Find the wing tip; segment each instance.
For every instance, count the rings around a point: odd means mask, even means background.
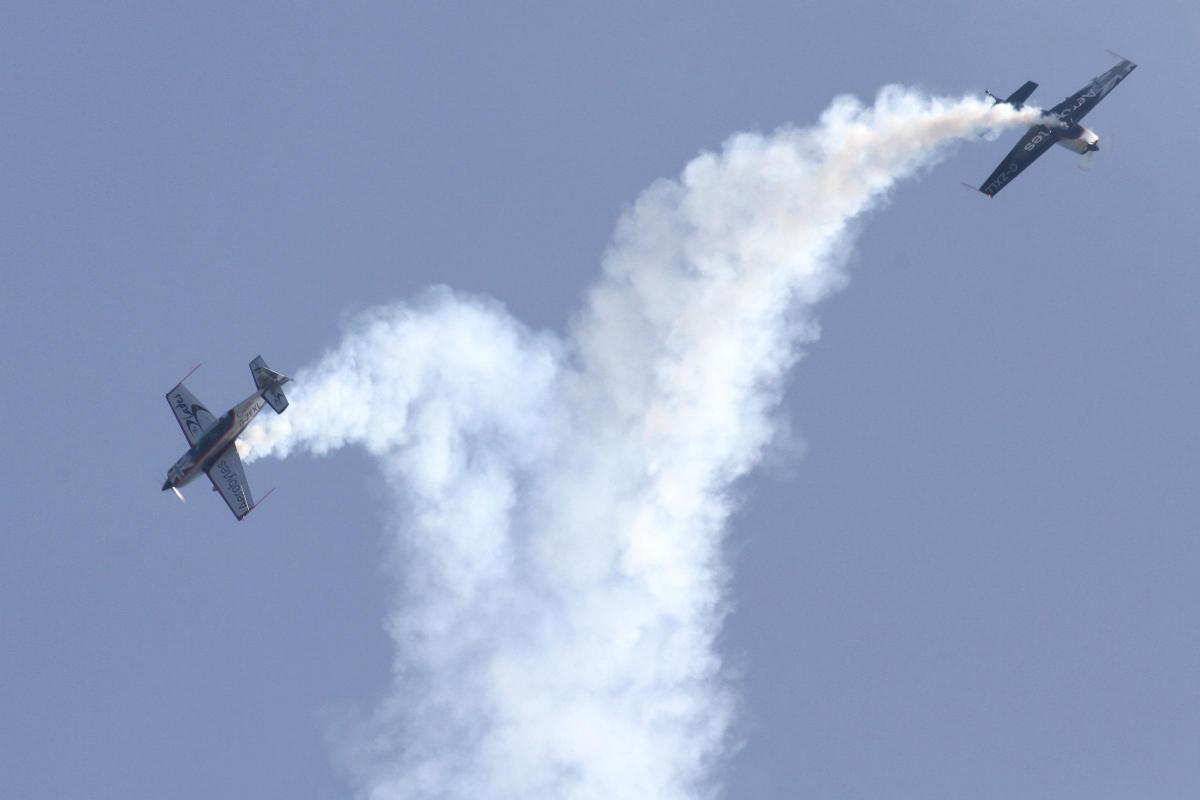
[[[256,502],[249,506],[247,510],[239,516],[234,512],[238,522],[243,521],[246,517],[264,503],[271,494],[275,491],[275,487],[272,487]]]
[[[164,396],[168,397],[199,369],[204,364],[201,362],[192,367],[187,374],[170,389]]]

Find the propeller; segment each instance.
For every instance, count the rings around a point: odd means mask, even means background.
[[[1094,167],[1094,160],[1098,150],[1092,150],[1083,155],[1082,159],[1076,165],[1081,171],[1090,172]],[[1111,156],[1115,150],[1115,137],[1111,134],[1107,134],[1104,140],[1106,152]]]

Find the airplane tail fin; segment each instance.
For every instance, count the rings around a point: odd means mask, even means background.
[[[257,388],[263,391],[264,400],[280,415],[288,406],[288,401],[281,389],[282,385],[290,381],[290,378],[269,368],[261,355],[250,362],[250,369]]]
[[[985,93],[995,101],[1008,104],[1019,110],[1036,89],[1039,85],[1032,81],[1028,81],[1006,98],[1002,100],[989,92]]]

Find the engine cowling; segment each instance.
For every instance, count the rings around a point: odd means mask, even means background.
[[[1081,125],[1076,124],[1057,132],[1057,144],[1080,154],[1085,154],[1089,152],[1098,150],[1099,136],[1092,131]]]

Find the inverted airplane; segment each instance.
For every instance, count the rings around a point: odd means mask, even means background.
[[[279,415],[288,407],[288,401],[280,388],[291,379],[270,369],[259,355],[249,364],[257,391],[236,405],[218,419],[185,387],[182,381],[166,394],[167,400],[189,444],[189,448],[168,471],[162,490],[171,489],[183,500],[179,489],[200,474],[206,474],[238,520],[242,520],[255,506],[235,444],[237,438],[262,408],[269,404]]]
[[[1046,112],[1046,118],[1057,118],[1057,122],[1041,123],[1031,126],[999,165],[978,189],[991,198],[1055,143],[1081,154],[1099,150],[1099,136],[1078,123],[1089,112],[1135,68],[1136,64],[1122,57],[1120,63],[1093,79],[1083,88]],[[1036,83],[1028,81],[1003,101],[987,92],[996,103],[1006,103],[1019,110],[1037,87]]]

